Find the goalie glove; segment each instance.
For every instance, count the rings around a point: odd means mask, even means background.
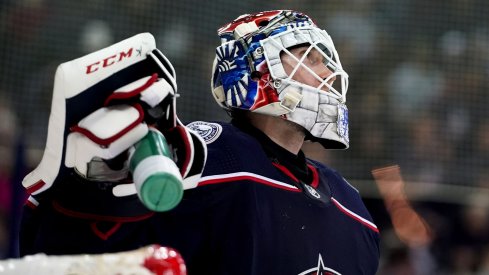
[[[175,73],[171,64],[155,46],[154,37],[148,33],[143,33],[120,42],[102,50],[60,65],[56,71],[46,147],[40,164],[24,178],[23,185],[31,195],[28,200],[28,205],[37,206],[42,200],[56,198],[53,202],[61,212],[70,213],[76,216],[104,217],[139,216],[148,212],[139,202],[135,202],[136,194],[134,184],[128,180],[127,161],[127,150],[147,134],[149,125],[158,121],[167,130],[178,126],[175,111],[175,96],[176,88]],[[206,150],[199,143],[200,159],[187,157],[183,164],[193,161],[201,162],[200,167],[205,162]],[[124,201],[126,212],[114,211],[114,204]],[[191,146],[181,150],[191,149],[196,146]],[[192,139],[192,143],[201,141]],[[195,155],[191,152],[184,155]]]

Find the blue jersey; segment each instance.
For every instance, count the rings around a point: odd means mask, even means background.
[[[191,231],[198,232],[188,247],[179,243],[186,240],[170,241],[186,258],[191,274],[246,274],[375,274],[378,266],[379,256],[379,233],[357,191],[335,171],[315,161],[307,160],[308,169],[312,173],[311,182],[305,184],[295,177],[286,167],[272,162],[256,139],[230,124],[195,122],[188,127],[198,131],[207,142],[208,150],[208,160],[202,177],[197,188],[186,191],[184,199],[175,212],[194,212],[188,223]]]
[[[278,155],[276,159],[264,150],[263,140],[231,124],[223,123],[194,122],[188,126],[199,133],[207,143],[208,159],[201,179],[195,188],[186,190],[180,204],[170,212],[150,213],[132,210],[135,214],[131,214],[130,205],[138,204],[137,198],[111,201],[108,209],[106,198],[97,203],[97,196],[92,195],[90,200],[69,201],[90,206],[89,211],[109,211],[100,215],[88,214],[66,209],[67,202],[53,199],[53,203],[44,203],[36,209],[26,209],[21,232],[21,248],[24,253],[43,252],[49,254],[98,253],[128,250],[155,243],[175,248],[182,254],[190,274],[376,274],[379,261],[379,233],[357,190],[335,171],[315,161],[303,158],[309,176],[299,176]],[[129,217],[119,217],[127,209]],[[101,193],[108,188],[100,188]],[[69,205],[71,209],[80,207]]]

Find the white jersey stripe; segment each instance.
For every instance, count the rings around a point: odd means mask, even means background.
[[[380,232],[379,231],[376,225],[368,220],[353,212],[344,206],[334,198],[332,197],[331,199],[336,206],[346,214],[351,217],[355,219],[373,230],[376,232]]]
[[[246,179],[273,186],[283,189],[286,189],[292,191],[301,191],[296,187],[291,185],[283,182],[268,178],[257,174],[246,172],[238,172],[234,173],[224,174],[219,175],[215,175],[202,177],[198,185],[200,186],[203,185],[226,182],[234,180]]]
[[[236,172],[227,174],[215,175],[202,177],[197,186],[201,186],[220,183],[238,180],[249,180],[288,190],[291,191],[301,191],[297,187],[272,179],[257,174],[246,172]],[[344,213],[358,221],[371,229],[376,232],[379,232],[377,226],[373,223],[350,210],[337,201],[333,196],[332,199],[333,203]]]

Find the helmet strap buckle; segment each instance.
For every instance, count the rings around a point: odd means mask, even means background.
[[[289,112],[293,112],[299,103],[302,99],[303,95],[298,92],[291,90],[286,93],[280,103],[280,106],[285,109],[289,111]]]

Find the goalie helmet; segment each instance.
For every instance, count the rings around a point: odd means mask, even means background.
[[[345,149],[349,147],[348,128],[348,111],[345,104],[348,85],[348,74],[343,70],[339,57],[332,40],[326,31],[317,27],[310,17],[302,13],[289,10],[277,10],[243,15],[218,30],[222,45],[217,47],[211,83],[213,95],[220,106],[229,111],[240,109],[273,116],[279,116],[302,126],[306,131],[308,139],[320,142],[326,149]],[[322,55],[321,60],[330,72],[327,76],[320,75],[308,66],[306,60],[311,53]],[[316,80],[314,85],[303,83],[296,80],[299,70],[303,70]],[[294,68],[287,73],[283,61],[284,55],[294,60]],[[291,50],[298,47],[304,47],[301,56],[294,55]]]

